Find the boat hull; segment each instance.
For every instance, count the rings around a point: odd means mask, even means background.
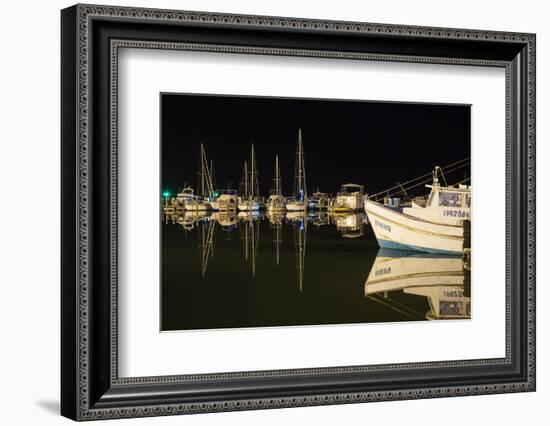
[[[289,211],[306,211],[307,209],[307,203],[303,202],[290,202],[286,204],[286,210]]]
[[[278,213],[282,213],[286,212],[286,208],[283,204],[283,206],[279,206],[275,205],[276,206],[268,205],[267,208],[268,212]]]
[[[207,203],[200,202],[198,203],[189,203],[185,205],[185,210],[188,211],[206,211],[211,210],[211,206]]]
[[[221,200],[217,199],[219,200],[210,201],[209,203],[214,211],[236,211],[237,207],[237,205],[235,201],[227,201]]]
[[[365,200],[365,209],[379,245],[383,248],[414,251],[441,254],[462,254],[464,247],[464,226],[443,224],[433,222],[417,218],[400,212],[369,200]]]
[[[272,212],[274,213],[279,212],[284,213],[286,210],[286,203],[284,197],[281,195],[271,195],[268,199],[266,205],[268,212]]]
[[[261,206],[258,202],[253,201],[251,202],[242,202],[238,204],[238,210],[241,211],[259,211]]]

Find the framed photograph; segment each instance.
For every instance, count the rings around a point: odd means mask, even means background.
[[[66,418],[85,420],[515,392],[535,391],[535,35],[518,33],[85,5],[76,5],[61,11],[62,89],[62,370],[61,411]]]

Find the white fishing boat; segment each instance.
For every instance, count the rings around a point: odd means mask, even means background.
[[[454,254],[461,254],[469,244],[467,236],[470,227],[466,226],[470,219],[471,188],[469,185],[443,186],[439,183],[438,173],[442,173],[440,168],[436,167],[432,175],[433,185],[426,185],[431,191],[425,202],[413,201],[410,207],[390,207],[365,198],[365,209],[380,247],[394,249],[413,250],[431,253]],[[441,176],[445,183],[445,178]]]
[[[301,129],[299,129],[296,156],[295,168],[294,191],[294,198],[287,201],[286,208],[289,211],[306,211],[308,206],[307,188],[305,170],[305,163]]]
[[[431,309],[424,315],[428,319],[457,319],[470,317],[470,298],[464,294],[464,286],[466,282],[466,275],[462,258],[457,256],[440,256],[432,254],[412,254],[408,255],[402,251],[381,249],[372,267],[364,287],[365,296],[372,296],[378,294],[386,294],[396,291],[402,291],[407,294],[411,294],[426,297]]]
[[[282,180],[280,174],[280,170],[278,158],[278,154],[275,157],[275,169],[273,183],[273,187],[270,195],[267,201],[267,208],[268,212],[282,212],[286,211],[285,205],[286,201],[282,193]]]
[[[363,186],[353,183],[343,184],[331,207],[331,211],[338,212],[348,212],[355,211],[363,209],[364,193]]]
[[[238,207],[239,211],[258,211],[261,207],[261,201],[259,195],[259,187],[257,165],[255,154],[254,146],[252,143],[250,161],[250,172],[248,169],[248,163],[245,161],[243,173],[242,194],[238,202]]]

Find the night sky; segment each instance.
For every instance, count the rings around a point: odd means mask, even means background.
[[[174,94],[161,94],[162,189],[174,192],[188,183],[196,188],[200,143],[204,143],[208,158],[213,160],[217,189],[237,188],[241,179],[244,161],[249,158],[251,142],[255,144],[262,195],[268,195],[274,172],[275,153],[279,155],[284,195],[292,195],[295,156],[298,128],[302,129],[308,190],[311,195],[318,187],[322,192],[336,193],[343,183],[357,183],[365,186],[365,191],[371,194],[407,180],[430,172],[435,165],[443,166],[470,156],[470,105],[455,105],[277,98]],[[466,176],[463,168],[459,173],[446,177],[449,183],[457,182]],[[415,194],[424,194],[425,190],[421,189]]]

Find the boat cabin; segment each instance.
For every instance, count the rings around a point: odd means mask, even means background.
[[[432,190],[427,199],[415,198],[411,201],[411,206],[402,208],[402,213],[426,220],[433,220],[441,223],[454,224],[458,224],[459,221],[470,220],[471,188],[469,185],[441,186],[435,182],[431,185],[425,185]]]

